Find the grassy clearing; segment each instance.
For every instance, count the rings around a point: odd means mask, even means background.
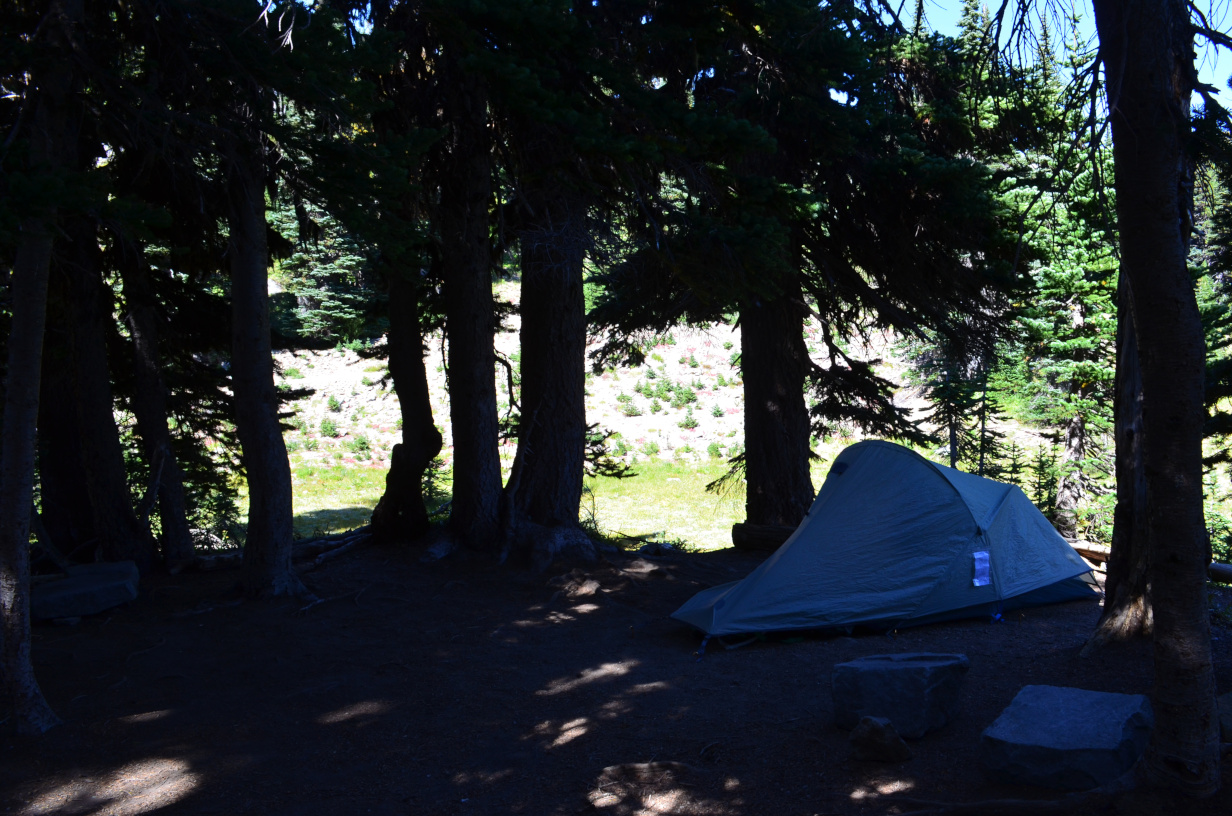
[[[704,486],[726,473],[726,461],[718,459],[690,463],[657,460],[638,462],[635,477],[625,479],[597,478],[584,481],[589,494],[583,497],[582,516],[593,515],[602,532],[635,536],[658,535],[660,540],[680,541],[690,548],[707,550],[731,546],[731,525],[744,519],[744,494],[742,482],[723,496],[707,493]],[[385,489],[385,468],[299,464],[292,467],[296,536],[305,538],[350,530],[368,523],[372,510]],[[826,465],[816,465],[812,473],[814,485],[821,485]],[[246,503],[241,499],[241,520],[246,516]]]
[[[605,532],[641,536],[658,533],[664,540],[682,540],[689,546],[700,549],[714,549],[730,546],[732,524],[745,518],[743,485],[722,497],[704,492],[706,484],[719,478],[726,470],[726,462],[715,460],[694,465],[656,460],[637,464],[635,469],[637,476],[624,479],[603,478],[587,479],[585,483],[590,492],[583,502],[583,513],[593,512],[600,529]]]
[[[307,465],[299,465],[292,468],[295,515],[294,519],[295,535],[305,538],[344,531],[362,526],[369,522],[372,511],[385,488],[386,468]]]

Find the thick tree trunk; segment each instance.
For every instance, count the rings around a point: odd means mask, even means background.
[[[1057,494],[1055,524],[1058,530],[1067,540],[1074,541],[1078,535],[1078,519],[1077,512],[1083,497],[1083,479],[1080,464],[1085,455],[1086,437],[1085,419],[1080,415],[1076,415],[1071,418],[1066,427]]]
[[[449,351],[450,417],[454,447],[453,482],[450,529],[456,542],[472,550],[495,550],[501,487],[494,348],[495,317],[493,313],[491,255],[488,229],[491,192],[491,165],[487,132],[486,99],[478,80],[460,73],[446,111],[451,130],[445,171],[441,176],[440,232]]]
[[[97,543],[87,484],[82,464],[81,430],[78,422],[70,323],[65,294],[49,282],[43,352],[38,423],[38,468],[42,517],[52,543],[58,550],[71,558],[91,560]]]
[[[274,379],[267,290],[268,254],[264,197],[263,170],[260,156],[247,152],[251,147],[246,145],[242,154],[233,157],[229,170],[230,232],[228,247],[231,277],[232,317],[232,385],[236,410],[236,428],[247,479],[250,505],[244,556],[244,589],[249,596],[306,595],[306,591],[292,567],[293,512],[290,466],[278,419],[278,402]]]
[[[11,281],[13,312],[8,348],[7,371],[0,462],[0,617],[3,627],[0,643],[3,660],[0,676],[19,733],[35,734],[44,732],[59,722],[42,695],[33,671],[30,652],[29,561],[30,516],[32,504],[36,422],[38,417],[39,383],[47,285],[52,239],[45,225],[32,220],[24,223]]]
[[[68,310],[72,349],[72,364],[82,456],[81,463],[90,499],[90,508],[100,551],[106,560],[133,560],[144,574],[153,566],[155,551],[153,539],[137,519],[128,487],[123,450],[115,420],[108,354],[108,324],[112,313],[110,291],[103,284],[96,223],[87,216],[72,218],[65,228],[70,240],[63,253],[57,253],[58,269],[53,270],[53,286],[62,278],[68,294]]]
[[[809,470],[809,420],[804,396],[808,357],[803,337],[804,310],[796,293],[787,292],[773,301],[755,301],[744,306],[740,312],[742,366],[745,398],[746,522],[751,524],[797,526],[803,518],[814,497]]]
[[[36,427],[39,407],[41,361],[46,315],[45,309],[53,238],[52,212],[43,217],[30,217],[23,222],[10,282],[12,317],[7,352],[6,386],[4,390],[3,424],[0,430],[0,678],[17,733],[40,734],[59,723],[38,686],[31,662],[29,590],[29,542],[33,487]],[[48,42],[39,44],[56,52],[46,73],[34,77],[37,89],[29,135],[31,171],[39,172],[70,167],[82,110],[72,97],[74,81],[69,43],[84,14],[80,0],[52,3],[44,22]]]
[[[194,549],[188,518],[182,471],[172,449],[172,440],[168,424],[167,391],[162,375],[159,350],[159,316],[150,283],[150,271],[140,247],[127,241],[122,249],[121,272],[124,298],[128,307],[127,320],[130,330],[135,378],[132,408],[149,466],[159,479],[156,484],[164,561],[173,572],[193,559]]]
[[[424,347],[419,316],[416,288],[399,270],[392,270],[389,281],[389,369],[399,401],[402,421],[402,441],[394,446],[385,491],[373,512],[372,531],[377,540],[386,542],[409,541],[422,537],[429,531],[429,519],[423,496],[423,475],[435,456],[440,452],[443,440],[433,421],[424,357]]]
[[[507,489],[506,535],[512,548],[524,552],[533,546],[536,561],[549,561],[566,549],[593,558],[593,545],[578,526],[585,458],[585,363],[586,321],[583,288],[583,264],[587,239],[583,208],[542,190],[530,197],[527,227],[521,231],[521,420],[518,449]],[[553,528],[541,535],[535,528]]]
[[[1087,654],[1100,645],[1151,634],[1153,621],[1150,600],[1149,571],[1150,555],[1146,534],[1147,489],[1143,461],[1142,385],[1133,320],[1133,304],[1127,276],[1122,275],[1118,284],[1118,310],[1117,355],[1114,394],[1114,411],[1116,502],[1111,550],[1107,563],[1104,605],[1100,619],[1083,652]]]
[[[1122,271],[1132,288],[1143,392],[1143,461],[1148,491],[1147,524],[1154,623],[1154,728],[1144,761],[1153,781],[1199,796],[1211,796],[1220,785],[1219,729],[1205,587],[1210,548],[1203,519],[1201,449],[1203,420],[1204,334],[1186,261],[1190,217],[1187,142],[1190,131],[1189,98],[1193,88],[1193,38],[1187,5],[1179,0],[1095,0],[1095,12],[1107,82],[1113,140]]]

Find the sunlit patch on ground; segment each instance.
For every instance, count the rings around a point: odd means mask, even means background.
[[[390,706],[387,702],[379,700],[370,700],[353,704],[325,714],[318,718],[317,722],[323,725],[332,725],[355,720],[366,720],[372,717],[384,714],[390,710]]]
[[[131,816],[160,810],[186,797],[198,786],[199,778],[183,760],[161,758],[144,760],[128,764],[100,778],[77,779],[58,786],[39,796],[19,812],[20,816],[75,816],[80,813],[95,816]]]
[[[551,743],[550,747],[554,748],[568,743],[579,737],[585,735],[589,729],[589,718],[581,717],[568,722],[561,727],[560,732],[556,739]]]
[[[650,762],[610,766],[605,768],[587,797],[591,807],[616,816],[656,816],[660,814],[703,813],[713,816],[743,812],[743,799],[730,794],[736,787],[727,787],[728,792],[722,801],[700,798],[697,793],[699,778],[705,776],[706,772],[681,763],[671,762]]]
[[[536,692],[537,695],[548,696],[569,692],[588,684],[603,680],[613,679],[628,674],[632,667],[637,665],[636,661],[606,663],[596,668],[584,669],[576,678],[561,678],[551,681],[546,688]]]
[[[124,716],[117,718],[119,722],[126,724],[138,724],[150,722],[161,719],[173,713],[171,709],[161,709]]]
[[[877,781],[855,788],[850,794],[850,798],[855,801],[874,800],[881,796],[906,793],[915,787],[915,783],[911,780],[890,779]]]

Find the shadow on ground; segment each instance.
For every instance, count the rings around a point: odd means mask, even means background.
[[[1088,602],[1026,612],[1008,623],[956,622],[886,635],[820,638],[696,654],[698,637],[666,616],[698,588],[745,574],[756,561],[733,551],[663,557],[632,571],[624,558],[562,576],[517,574],[482,563],[419,564],[414,551],[367,548],[304,577],[323,603],[240,601],[232,592],[234,573],[151,578],[137,603],[72,627],[36,627],[35,662],[49,699],[67,724],[40,739],[0,741],[0,808],[14,814],[577,814],[817,814],[895,813],[919,808],[899,798],[958,800],[1051,796],[1047,791],[991,785],[979,773],[978,736],[1025,683],[1044,682],[1113,691],[1145,692],[1151,678],[1147,644],[1110,650],[1085,661],[1076,654],[1098,611]],[[844,733],[834,727],[828,680],[832,664],[866,654],[909,651],[966,652],[973,663],[959,720],[913,744],[915,759],[900,765],[852,762]],[[1226,691],[1232,661],[1226,632],[1217,643],[1220,681]],[[1187,813],[1223,813],[1227,800],[1187,806]],[[1142,798],[1114,804],[1109,812],[1138,813]]]

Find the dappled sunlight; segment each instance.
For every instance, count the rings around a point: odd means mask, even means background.
[[[581,717],[566,723],[560,728],[560,733],[550,745],[553,748],[566,744],[577,738],[582,736],[588,732],[589,718]]]
[[[506,768],[498,771],[489,772],[477,771],[466,771],[455,773],[451,778],[451,782],[459,786],[482,785],[491,785],[510,778],[513,774],[512,769]]]
[[[19,814],[23,816],[86,814],[93,816],[133,816],[162,809],[183,799],[199,786],[200,775],[191,771],[188,763],[182,760],[159,758],[130,763],[98,779],[86,779],[60,785],[35,797]]]
[[[608,680],[626,675],[641,661],[618,662],[606,663],[596,668],[586,669],[580,672],[577,677],[566,679],[562,678],[551,681],[546,688],[535,691],[536,695],[543,696],[550,696],[568,692],[595,682]]]
[[[116,721],[126,724],[139,724],[151,722],[165,718],[173,713],[173,709],[161,709],[141,713],[118,717]]]
[[[570,608],[571,611],[577,614],[585,614],[596,611],[600,609],[599,605],[592,603],[581,603],[583,604],[578,604]]]
[[[614,719],[633,712],[633,707],[626,700],[620,699],[614,699],[603,704],[600,709],[599,717],[603,719]]]
[[[318,717],[317,722],[323,725],[334,725],[363,718],[366,720],[372,717],[385,714],[391,710],[391,706],[387,701],[379,700],[369,700],[346,706]]]
[[[684,812],[709,814],[713,816],[742,813],[744,803],[742,797],[730,795],[739,787],[738,781],[728,778],[736,784],[723,786],[727,794],[722,801],[697,797],[697,769],[676,762],[650,762],[610,766],[605,769],[587,795],[591,807],[616,816],[654,816]]]
[[[885,779],[887,780],[872,781],[865,785],[856,787],[850,794],[851,799],[857,801],[874,800],[882,796],[905,793],[915,789],[915,782],[911,780],[899,779]]]

